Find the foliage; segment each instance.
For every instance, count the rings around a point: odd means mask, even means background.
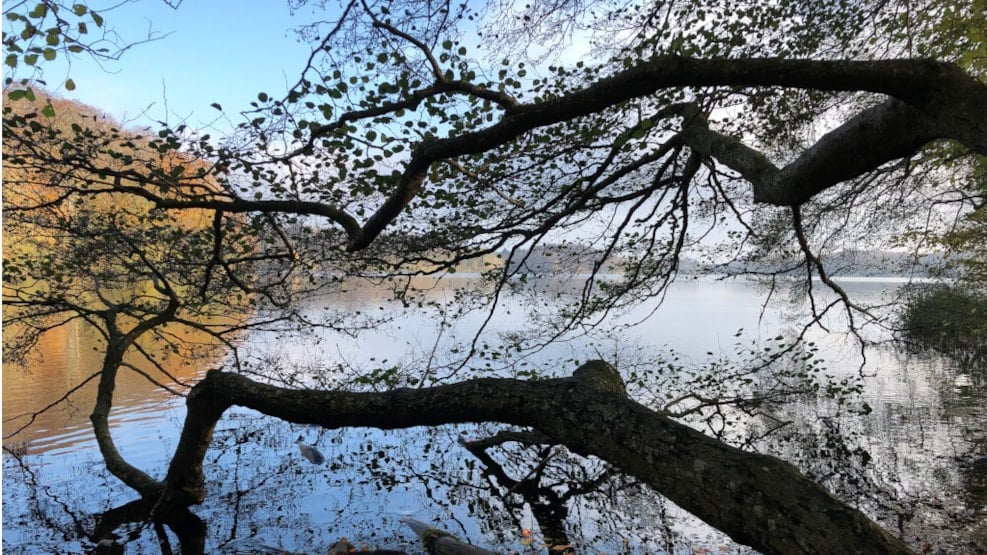
[[[901,312],[901,326],[905,337],[920,347],[929,348],[964,358],[983,359],[987,354],[987,297],[982,290],[956,285],[943,285],[927,287],[916,287],[908,298]]]
[[[982,220],[984,135],[983,1],[741,2],[556,2],[553,10],[502,0],[477,13],[467,3],[382,0],[340,3],[330,16],[299,30],[313,51],[297,81],[283,93],[260,91],[233,136],[217,139],[182,126],[152,132],[119,130],[115,123],[77,116],[30,81],[8,81],[4,111],[5,321],[26,327],[10,352],[23,355],[43,331],[75,318],[102,322],[108,347],[103,379],[111,384],[118,364],[110,355],[121,326],[174,346],[176,325],[205,331],[226,344],[246,326],[299,332],[322,324],[357,331],[375,323],[363,315],[306,314],[298,299],[347,286],[355,276],[394,285],[393,298],[409,309],[433,309],[444,329],[476,310],[496,311],[509,291],[527,294],[539,328],[504,334],[502,344],[488,339],[487,320],[469,337],[402,369],[385,361],[360,369],[347,385],[369,389],[424,386],[503,368],[523,368],[525,357],[601,325],[611,313],[666,295],[686,252],[706,253],[721,269],[738,260],[766,260],[781,268],[767,277],[799,275],[810,313],[790,337],[751,347],[747,369],[712,360],[693,378],[693,390],[666,400],[666,412],[693,418],[719,439],[729,439],[734,417],[807,390],[822,390],[806,333],[841,308],[853,333],[870,314],[830,279],[826,258],[850,245],[865,248],[902,228],[910,246],[931,236],[959,241]],[[82,38],[103,18],[85,6],[46,2],[5,8],[7,67],[32,67],[63,54],[106,54]],[[419,275],[440,277],[463,266],[481,270],[486,283],[434,305],[417,291]],[[536,39],[563,31],[556,47],[587,37],[596,45],[585,61],[542,63],[552,51],[528,54]],[[548,250],[576,258],[587,275],[574,278],[538,269],[532,254]],[[299,385],[263,359],[244,362],[233,348],[236,369]],[[838,400],[858,385],[846,379],[824,386]],[[332,363],[318,365],[315,380],[334,387]],[[788,370],[765,379],[757,369],[794,361]],[[811,278],[819,278],[838,298],[820,296]],[[952,225],[959,217],[975,222],[967,229]]]
[[[117,312],[122,329],[131,329],[155,315],[170,313],[171,322],[194,322],[221,339],[229,323],[244,319],[249,302],[246,293],[236,294],[234,283],[227,279],[203,279],[213,242],[213,215],[200,210],[169,213],[137,197],[112,191],[114,186],[132,186],[125,176],[135,168],[152,168],[171,178],[173,188],[192,194],[217,187],[205,177],[205,166],[137,133],[120,130],[115,123],[93,109],[50,97],[38,89],[35,101],[13,100],[4,107],[4,131],[16,126],[17,133],[4,133],[4,320],[15,327],[4,331],[5,357],[24,359],[44,331],[79,318],[97,322],[96,315]],[[185,356],[195,356],[176,329],[156,330],[154,340],[168,347],[155,352],[180,352]],[[230,221],[224,231],[239,238],[242,257],[254,250],[242,224]],[[102,161],[112,173],[94,174],[71,163],[75,157]],[[65,157],[60,165],[49,163],[54,151]],[[80,188],[87,188],[87,194],[68,199]],[[174,305],[179,296],[183,300],[179,311]]]
[[[29,11],[25,9],[25,3],[18,2],[14,8],[4,8],[5,26],[3,41],[5,52],[4,64],[10,72],[22,64],[36,69],[42,60],[48,62],[55,60],[58,55],[79,54],[88,51],[95,54],[107,55],[111,50],[104,46],[93,48],[87,40],[91,24],[97,32],[103,27],[104,19],[100,14],[81,3],[69,6],[56,2],[43,1],[36,4]],[[33,101],[34,92],[30,89],[10,91],[12,101],[24,96]],[[67,90],[73,90],[76,84],[69,78],[64,84]],[[14,79],[8,75],[4,86],[10,86]]]
[[[959,219],[956,226],[943,235],[932,239],[936,246],[944,250],[949,255],[942,270],[946,275],[958,277],[972,287],[983,286],[987,281],[987,201],[987,158],[981,158],[974,170],[980,181],[979,187],[972,192],[976,199],[973,210],[963,214]]]
[[[58,0],[41,0],[36,2],[23,0],[5,3],[3,7],[4,28],[2,37],[5,75],[3,85],[12,100],[27,99],[33,103],[36,99],[36,92],[31,83],[53,88],[59,86],[70,92],[77,87],[71,76],[58,83],[45,83],[43,70],[45,65],[56,60],[68,61],[80,56],[87,56],[101,63],[118,59],[130,48],[161,37],[150,31],[143,37],[123,37],[114,29],[106,25],[104,15],[134,0],[125,0],[102,9],[88,2],[65,2]],[[162,0],[176,9],[182,0]]]

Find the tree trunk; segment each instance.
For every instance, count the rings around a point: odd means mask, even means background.
[[[195,387],[189,398],[189,415],[166,482],[177,500],[200,503],[204,496],[201,458],[216,421],[229,405],[240,405],[292,422],[334,428],[357,426],[389,429],[458,423],[497,422],[532,427],[578,454],[599,457],[639,480],[735,540],[767,554],[816,553],[865,554],[912,553],[906,546],[858,511],[839,501],[821,486],[802,475],[794,466],[774,457],[745,452],[718,441],[639,404],[616,391],[603,391],[576,377],[533,382],[509,379],[480,379],[426,389],[400,389],[384,393],[290,390],[254,382],[240,375],[214,371]]]
[[[129,463],[122,457],[113,440],[109,424],[109,415],[113,405],[113,397],[118,373],[125,349],[124,342],[116,332],[115,328],[111,328],[107,349],[101,369],[96,402],[90,417],[96,441],[108,471],[145,498],[155,498],[163,489],[163,484]]]

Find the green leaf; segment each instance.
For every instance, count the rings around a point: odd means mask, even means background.
[[[51,48],[46,48],[43,52],[43,56],[46,61],[51,61],[55,59],[57,54],[55,50]]]
[[[72,9],[73,9],[73,13],[77,16],[82,16],[88,12],[88,7],[82,4],[75,4]]]
[[[75,82],[70,78],[65,80],[65,86],[66,90],[70,91],[75,90],[76,86]]]
[[[17,89],[19,90],[14,90],[9,92],[8,97],[11,101],[17,101],[23,99],[26,95],[26,91],[22,89]]]
[[[43,18],[47,14],[48,6],[44,3],[38,3],[35,7],[28,15],[30,18],[37,19]]]
[[[102,27],[104,20],[100,15],[93,11],[90,11],[90,15],[93,21],[98,27]]]
[[[55,110],[53,106],[50,101],[42,108],[42,113],[45,117],[50,118],[55,117]]]
[[[29,24],[21,31],[20,36],[22,40],[27,40],[31,38],[38,32],[36,27],[30,24]]]

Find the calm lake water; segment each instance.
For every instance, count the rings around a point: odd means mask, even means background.
[[[400,519],[409,515],[501,552],[535,553],[547,525],[537,501],[509,494],[476,458],[457,444],[460,433],[473,440],[484,436],[484,428],[473,426],[384,432],[370,429],[328,430],[289,425],[246,410],[232,410],[222,418],[206,461],[208,500],[194,512],[207,522],[206,553],[259,553],[261,544],[304,553],[322,553],[343,535],[359,546],[421,550]],[[864,375],[862,393],[843,405],[826,396],[771,406],[771,418],[756,414],[732,425],[736,437],[757,435],[783,421],[790,423],[756,445],[795,463],[916,547],[942,553],[978,553],[987,542],[987,385],[984,371],[931,355],[909,354],[879,343],[862,353],[852,336],[815,329],[809,335],[828,374],[850,380]],[[44,407],[87,376],[99,361],[96,338],[80,327],[63,329],[43,342],[44,361],[27,368],[3,367],[3,553],[90,553],[94,545],[88,538],[100,514],[134,499],[132,493],[105,471],[88,423],[95,387],[86,387],[19,433],[8,437],[26,421],[15,417]],[[763,291],[746,282],[704,279],[676,284],[660,308],[644,304],[620,321],[633,321],[655,312],[638,327],[619,331],[619,339],[594,336],[573,339],[530,356],[530,366],[567,375],[575,364],[555,365],[558,360],[600,358],[614,359],[625,374],[649,353],[659,353],[684,375],[699,376],[740,359],[747,348],[793,330],[789,316],[804,314],[804,305],[782,303],[763,308]],[[559,524],[581,553],[747,553],[671,504],[623,479],[610,479],[592,493],[562,499],[566,509]],[[305,338],[257,332],[244,338],[243,349],[262,360],[295,362],[304,381],[306,368],[375,361],[387,366],[421,359],[451,346],[456,339],[447,327],[440,332],[423,313],[410,313],[355,340],[329,331]],[[155,476],[163,476],[180,431],[185,403],[138,376],[123,372],[111,421],[117,446],[127,460]],[[600,464],[553,452],[549,473],[563,483],[597,478],[606,469]],[[894,298],[900,282],[868,279],[843,282],[855,300],[878,302]],[[115,532],[128,553],[162,553],[150,526],[128,525]],[[357,311],[387,309],[380,292],[364,290],[312,304],[313,315],[332,302]],[[516,448],[493,457],[512,477],[521,478],[548,454]],[[489,334],[516,328],[523,307],[509,298],[487,327]],[[222,361],[175,361],[169,371],[179,379],[189,381]],[[327,465],[310,465],[299,456],[294,440],[300,435],[327,455]],[[455,330],[468,336],[485,318],[477,312],[457,323]],[[867,330],[872,340],[886,338],[886,330]],[[534,543],[521,533],[534,530]]]

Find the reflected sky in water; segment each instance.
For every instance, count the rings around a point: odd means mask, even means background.
[[[249,546],[266,545],[307,553],[322,553],[343,535],[359,546],[420,549],[399,518],[409,515],[486,546],[511,552],[526,552],[521,530],[539,530],[531,509],[496,486],[479,462],[457,443],[460,433],[477,440],[484,431],[474,426],[384,432],[367,429],[328,430],[285,424],[247,410],[230,410],[219,423],[207,460],[208,500],[194,512],[208,523],[207,552],[244,552]],[[764,442],[761,448],[774,449],[919,548],[927,543],[938,550],[984,533],[984,470],[978,461],[985,456],[985,372],[958,368],[948,360],[880,346],[868,349],[863,400],[871,409],[870,415],[851,414],[826,397],[776,409],[778,415],[792,419],[798,438]],[[79,535],[94,528],[96,515],[133,499],[132,493],[105,472],[87,423],[93,391],[82,390],[72,404],[45,415],[26,431],[5,441],[3,480],[3,553],[89,552],[93,544]],[[665,303],[644,324],[620,334],[625,343],[675,349],[685,363],[732,356],[738,343],[746,345],[789,329],[788,314],[805,315],[805,305],[785,304],[762,311],[763,292],[744,282],[701,280],[677,283]],[[565,530],[583,553],[687,553],[701,547],[726,552],[747,552],[651,493],[620,481],[605,481],[598,493],[569,499]],[[256,333],[244,339],[247,350],[330,366],[337,362],[406,361],[410,353],[453,344],[449,332],[436,333],[424,309],[398,318],[356,342],[340,334],[326,333],[304,339]],[[177,442],[184,411],[182,401],[125,372],[111,419],[115,441],[126,459],[153,475],[162,476]],[[4,434],[13,429],[6,418],[42,407],[99,361],[84,330],[70,330],[47,340],[45,361],[27,370],[6,366],[3,373]],[[860,372],[858,345],[844,335],[812,332],[829,373],[852,377]],[[540,353],[531,362],[605,356],[607,345],[585,337]],[[161,553],[150,530],[136,525],[116,531],[129,553]],[[853,298],[880,301],[899,284],[866,280],[844,283]],[[523,306],[508,299],[488,328],[507,331],[520,323]],[[601,470],[597,463],[559,457],[554,473],[592,477]],[[354,310],[379,310],[384,295],[356,290],[340,302]],[[521,476],[539,460],[534,453],[511,450],[498,461]],[[326,454],[326,465],[311,465],[299,455],[294,441],[299,435]],[[831,463],[840,448],[865,450],[869,461],[851,455],[855,469]],[[456,325],[459,332],[476,330],[485,316],[475,312]],[[174,369],[182,379],[192,379],[203,368],[188,363]],[[642,305],[629,317],[638,319],[653,309]],[[755,431],[766,423],[754,419],[742,426]]]

